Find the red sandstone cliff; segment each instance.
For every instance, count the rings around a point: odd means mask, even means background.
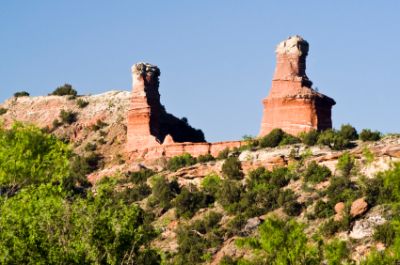
[[[276,47],[276,67],[269,96],[263,100],[264,108],[263,117],[261,125],[260,136],[266,135],[275,128],[280,128],[289,133],[296,135],[301,132],[315,129],[322,130],[327,129],[332,127],[331,114],[331,109],[335,102],[334,100],[318,92],[311,88],[312,84],[306,74],[306,58],[308,54],[309,43],[299,36],[293,36],[282,42]]]
[[[128,142],[126,148],[128,152],[143,150],[150,147],[156,147],[163,143],[168,135],[168,143],[181,142],[205,142],[204,133],[200,130],[196,130],[189,125],[186,120],[180,119],[166,112],[165,108],[160,104],[160,95],[158,90],[159,86],[159,79],[160,71],[158,67],[147,63],[137,63],[132,68],[132,76],[133,82],[132,87],[132,96],[131,105],[128,112],[128,129],[127,136]]]

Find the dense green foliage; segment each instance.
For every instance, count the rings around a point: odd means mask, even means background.
[[[63,84],[65,85],[56,88],[51,94],[52,95],[63,96],[67,95],[72,96],[77,96],[77,91],[69,84]]]
[[[363,129],[360,134],[359,136],[360,140],[365,141],[377,141],[381,139],[381,133],[378,131],[372,131],[369,129]]]
[[[320,166],[314,161],[312,161],[307,167],[304,173],[303,172],[304,181],[308,182],[317,183],[325,180],[329,177],[331,176],[331,171],[325,166]]]
[[[259,140],[259,146],[263,148],[268,147],[275,147],[279,145],[284,145],[298,143],[300,142],[300,139],[284,132],[280,129],[273,129],[270,133],[263,137]]]
[[[222,167],[222,172],[225,177],[231,179],[239,180],[243,178],[242,167],[241,169],[241,164],[237,157],[231,156],[233,157],[228,157],[225,161]]]
[[[196,158],[193,157],[189,154],[187,153],[182,155],[173,157],[168,161],[167,168],[168,169],[172,171],[175,171],[183,167],[192,165],[196,163]]]
[[[44,133],[38,128],[31,126],[26,126],[17,123],[13,125],[12,129],[8,130],[0,128],[0,184],[3,189],[8,188],[13,189],[32,184],[50,183],[63,182],[67,177],[69,173],[69,164],[68,160],[71,154],[69,148],[53,136]]]
[[[161,263],[160,256],[147,245],[156,234],[154,230],[149,224],[148,215],[137,205],[120,198],[115,191],[115,183],[105,180],[96,185],[96,195],[86,188],[84,173],[90,171],[89,159],[73,156],[66,144],[34,127],[15,124],[9,131],[0,127],[0,191],[0,264],[157,264]]]

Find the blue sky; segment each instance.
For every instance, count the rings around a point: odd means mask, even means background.
[[[61,84],[70,83],[82,94],[95,94],[114,89],[129,90],[131,85],[130,66],[140,60],[158,65],[161,70],[160,87],[161,99],[168,111],[179,117],[187,117],[193,126],[202,129],[209,141],[239,139],[244,135],[258,135],[262,112],[262,100],[268,93],[275,64],[274,46],[291,35],[298,34],[303,36],[310,44],[307,68],[307,74],[319,91],[334,98],[337,103],[333,110],[334,127],[338,127],[344,123],[350,123],[358,129],[371,128],[386,132],[400,132],[400,109],[398,103],[400,96],[399,73],[400,65],[400,1],[235,1],[231,0],[175,1],[104,1],[96,0],[42,1],[0,0],[0,101],[4,101],[17,91],[26,90],[34,96],[45,95]]]

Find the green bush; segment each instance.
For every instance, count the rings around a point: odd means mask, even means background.
[[[88,106],[89,102],[82,99],[78,99],[76,102],[77,106],[82,109],[82,108],[86,108],[84,107]]]
[[[25,91],[22,91],[14,93],[14,97],[18,98],[19,97],[24,97],[29,96],[31,95],[27,92]]]
[[[77,121],[77,114],[75,112],[62,110],[61,111],[59,115],[59,119],[60,118],[62,123],[72,124],[73,123]]]
[[[324,145],[329,147],[333,150],[342,150],[353,147],[349,139],[344,138],[340,133],[334,130],[330,129],[329,129],[320,133],[317,144],[318,143],[320,145]]]
[[[205,193],[209,194],[214,197],[215,197],[217,193],[221,186],[222,182],[221,178],[217,175],[213,174],[208,174],[210,175],[205,176],[201,183],[202,188]]]
[[[346,124],[342,125],[340,130],[339,133],[343,138],[351,141],[356,140],[358,139],[358,135],[357,131],[354,127],[349,124]]]
[[[61,182],[68,176],[69,170],[69,164],[68,160],[71,152],[67,145],[63,143],[54,136],[49,134],[44,133],[38,128],[33,126],[23,125],[19,123],[15,123],[11,129],[5,129],[0,126],[0,186],[19,188],[27,185],[44,183]]]
[[[301,214],[303,207],[304,206],[300,203],[296,201],[290,201],[286,203],[285,202],[283,209],[286,214],[290,216],[297,216]]]
[[[365,141],[376,141],[380,140],[382,136],[380,132],[378,131],[372,131],[369,129],[363,129],[360,134],[359,136],[360,140]]]
[[[263,184],[268,183],[277,187],[283,187],[287,185],[290,181],[290,180],[295,178],[295,177],[290,171],[287,167],[279,167],[275,168],[271,171],[269,171],[263,167],[259,167],[259,168],[249,172],[248,186],[250,189],[255,186],[259,184]]]
[[[204,154],[206,155],[201,155],[197,157],[197,162],[201,163],[205,163],[210,161],[214,161],[216,159],[210,154]]]
[[[53,129],[55,129],[62,125],[62,124],[58,119],[54,119],[52,123]]]
[[[386,247],[390,246],[393,244],[396,234],[396,232],[393,224],[391,223],[393,222],[387,222],[382,225],[380,225],[376,227],[374,232],[373,237],[376,241],[379,241],[385,244]],[[399,226],[399,221],[395,221],[394,224],[398,224],[396,225]]]
[[[334,206],[333,206],[329,203],[325,202],[322,200],[318,200],[314,208],[314,215],[318,218],[326,218],[330,217],[335,214],[334,210]]]
[[[168,161],[167,165],[167,169],[171,171],[175,171],[183,167],[194,165],[197,161],[196,162],[196,158],[193,157],[189,154],[187,153],[182,155],[173,157]]]
[[[399,164],[398,162],[393,164],[392,168],[386,171],[378,173],[378,174],[377,178],[381,180],[382,186],[380,186],[379,195],[379,199],[378,199],[380,203],[399,203],[400,201],[400,162]],[[378,185],[380,184],[378,181]]]
[[[320,133],[316,130],[312,130],[308,132],[304,132],[300,134],[300,138],[303,143],[308,146],[312,146],[316,145],[318,140],[319,134]]]
[[[130,171],[125,174],[126,179],[129,183],[130,182],[137,184],[141,183],[145,183],[149,177],[153,176],[155,173],[154,171],[146,168],[142,169],[138,170],[140,171],[130,172]]]
[[[0,115],[2,115],[6,113],[7,113],[8,109],[4,108],[1,107],[0,110]]]
[[[63,84],[65,85],[56,88],[51,94],[51,95],[64,96],[66,95],[75,96],[73,97],[77,96],[77,91],[69,84]]]
[[[330,172],[329,168],[324,165],[323,166],[319,166],[315,161],[312,161],[307,167],[303,174],[304,181],[314,183],[318,183],[325,180],[332,175],[331,170]]]
[[[348,177],[338,176],[339,177],[335,177],[331,178],[330,183],[326,191],[326,195],[327,194],[331,204],[334,205],[339,202],[349,202],[361,196],[361,191],[352,183]]]
[[[154,183],[152,187],[152,196],[150,201],[148,202],[152,205],[150,206],[157,205],[164,211],[169,209],[172,205],[172,200],[180,193],[180,189],[179,185],[176,180],[169,182],[162,176],[158,176],[154,179]]]
[[[342,176],[347,177],[348,177],[351,175],[352,171],[355,167],[355,160],[353,156],[348,152],[344,152],[338,159],[338,164],[337,162],[336,168],[341,172]]]
[[[259,226],[259,237],[240,239],[237,242],[238,245],[248,247],[257,251],[257,253],[252,260],[247,261],[245,264],[314,264],[320,264],[321,261],[316,248],[309,244],[306,234],[304,232],[304,226],[298,223],[294,220],[283,220],[276,218],[267,218],[264,223]]]
[[[280,142],[279,141],[279,145],[283,146],[284,145],[289,145],[299,143],[301,142],[300,138],[294,136],[286,133],[285,132]]]
[[[347,264],[351,261],[349,257],[350,251],[348,247],[346,242],[336,239],[327,244],[324,248],[324,255],[327,261],[327,265],[336,265]]]
[[[190,218],[201,208],[203,208],[207,206],[207,202],[205,194],[200,191],[199,191],[193,186],[194,187],[190,187],[190,191],[186,188],[182,188],[182,189],[179,195],[177,195],[174,201],[174,205],[176,208],[176,212],[178,216],[179,217]]]
[[[273,129],[270,133],[260,139],[259,143],[261,148],[270,147],[275,147],[279,145],[283,138],[285,134],[281,129]]]
[[[230,210],[235,210],[233,209],[229,209],[235,206],[234,204],[239,202],[241,197],[241,193],[243,192],[243,188],[239,182],[232,180],[223,180],[221,184],[221,186],[216,195],[217,199],[217,200],[225,209]]]
[[[222,166],[222,172],[224,176],[225,177],[231,179],[238,180],[242,179],[244,175],[243,174],[241,166],[241,163],[237,157],[228,157],[225,161]]]

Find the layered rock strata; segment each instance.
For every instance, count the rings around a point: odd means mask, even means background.
[[[172,115],[166,112],[165,108],[160,104],[159,81],[160,71],[158,67],[147,63],[137,63],[132,68],[132,73],[133,83],[131,107],[128,111],[127,128],[127,151],[132,151],[143,150],[147,148],[160,146],[164,141],[170,144],[178,142],[205,142],[203,131],[192,128],[188,123],[186,119],[179,119]]]
[[[263,136],[267,134],[275,128],[280,128],[289,133],[295,135],[301,132],[308,131],[313,129],[322,130],[327,129],[332,127],[331,112],[332,106],[336,104],[333,99],[320,93],[312,89],[312,83],[306,75],[306,58],[308,54],[309,46],[308,42],[299,36],[293,36],[282,42],[276,47],[276,67],[269,95],[263,101],[264,108],[260,134],[258,135]]]

